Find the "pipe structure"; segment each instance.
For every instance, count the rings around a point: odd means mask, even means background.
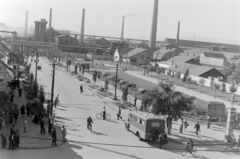
[[[121,41],[123,41],[124,31],[124,17],[125,19],[124,15],[122,19],[122,24],[121,37]]]
[[[25,37],[27,37],[27,32],[28,28],[27,30],[28,24],[28,11],[26,11],[25,25]]]
[[[174,43],[178,44],[180,31],[180,22],[178,22],[178,26],[177,33],[176,42]]]
[[[83,9],[82,12],[82,19],[81,30],[80,43],[83,44],[84,42],[84,27],[85,23],[84,25],[85,21],[85,9]]]
[[[149,46],[151,49],[155,49],[156,47],[156,42],[157,30],[157,26],[158,10],[158,0],[154,0],[153,12],[152,23],[151,31],[150,40]]]
[[[49,23],[49,28],[53,27],[52,26],[52,8],[50,8]]]

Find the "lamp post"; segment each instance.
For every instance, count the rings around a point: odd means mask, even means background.
[[[55,64],[54,61],[52,65],[53,65],[52,76],[52,82],[51,95],[51,112],[50,110],[51,113],[51,117],[53,114],[53,105],[54,91],[54,87],[55,73]]]
[[[37,73],[38,59],[38,52],[36,50],[36,62],[35,75],[35,85],[37,82]]]
[[[115,91],[114,100],[117,100],[116,95],[117,86],[118,72],[118,63],[120,58],[119,55],[118,49],[116,47],[116,50],[114,54],[114,61],[116,61],[117,62],[116,67],[116,73],[115,86]]]

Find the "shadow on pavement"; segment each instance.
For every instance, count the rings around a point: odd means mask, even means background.
[[[92,134],[100,135],[107,136],[109,135],[102,133],[92,130]]]
[[[71,120],[63,117],[57,116],[54,118],[62,120],[72,121]]]

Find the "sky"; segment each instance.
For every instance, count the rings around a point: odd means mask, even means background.
[[[28,10],[28,26],[34,25],[34,21],[38,21],[43,18],[49,21],[49,11],[51,7],[53,16],[52,21],[54,28],[76,31],[80,33],[82,14],[82,9],[85,8],[85,34],[94,35],[120,37],[121,33],[122,17],[125,16],[124,38],[149,39],[150,35],[154,0],[0,0],[0,23],[4,23],[8,26],[14,26],[25,27],[25,15]],[[159,0],[158,15],[157,40],[162,41],[167,37],[170,38],[176,38],[178,20],[181,24],[180,29],[180,39],[187,39],[194,40],[218,42],[234,44],[240,44],[240,0]]]

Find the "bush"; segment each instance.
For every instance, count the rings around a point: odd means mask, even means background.
[[[111,73],[110,72],[106,72],[102,75],[105,77],[111,76]]]
[[[128,87],[132,87],[135,88],[136,86],[136,84],[132,83],[130,83],[129,82]]]

